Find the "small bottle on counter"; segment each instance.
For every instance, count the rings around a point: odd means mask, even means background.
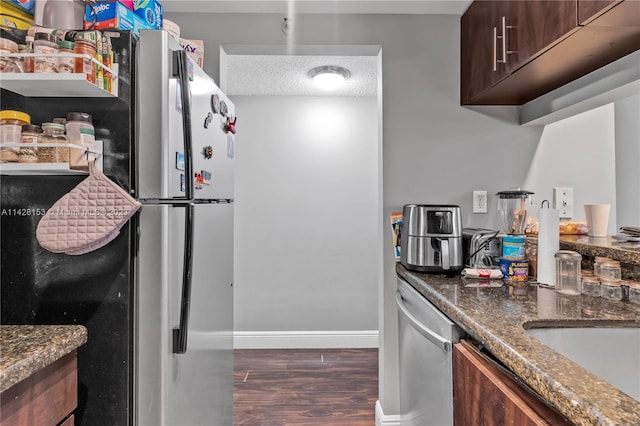
[[[605,279],[601,279],[601,297],[605,299],[618,301],[622,300],[622,289],[620,281],[610,281]]]
[[[594,276],[586,276],[582,275],[582,294],[583,294],[595,297],[600,297],[601,293],[601,285],[599,279]]]

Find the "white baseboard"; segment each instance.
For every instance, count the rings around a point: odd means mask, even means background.
[[[380,403],[377,399],[375,406],[375,426],[400,426],[401,424],[399,415],[389,415],[385,416]]]
[[[291,349],[314,348],[377,348],[379,344],[378,330],[357,330],[355,331],[234,331],[234,335],[233,339],[234,349]]]

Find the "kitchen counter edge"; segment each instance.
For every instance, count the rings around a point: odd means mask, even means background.
[[[417,273],[406,270],[401,264],[396,263],[396,273],[424,296],[519,377],[527,385],[570,421],[578,425],[615,425],[640,424],[640,403],[597,377],[527,334],[523,325],[532,321],[555,323],[571,321],[593,321],[598,322],[610,320],[607,316],[586,318],[578,316],[555,315],[547,316],[538,313],[536,299],[538,285],[529,285],[527,297],[513,297],[500,288],[480,288],[464,287],[461,276],[449,277],[442,275]],[[622,302],[615,302],[613,312],[617,310],[616,321],[622,320],[633,325],[640,325],[640,307]]]
[[[3,392],[15,384],[27,378],[37,371],[49,365],[73,351],[86,342],[88,337],[87,329],[80,325],[1,325],[0,330],[0,392]]]

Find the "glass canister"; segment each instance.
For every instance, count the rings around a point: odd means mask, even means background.
[[[38,147],[38,162],[43,163],[64,163],[69,161],[69,147],[63,145],[68,145],[69,141],[64,132],[65,128],[64,124],[54,123],[43,123],[42,126],[43,134],[39,139],[39,143],[44,144],[57,144],[63,146]]]
[[[54,56],[45,56],[48,54],[59,54],[59,41],[58,37],[52,34],[44,33],[40,32],[35,34],[34,41],[34,72],[49,73],[57,73],[59,64],[58,57]]]
[[[567,250],[560,250],[555,254],[556,270],[556,291],[562,294],[569,295],[578,295],[582,293],[581,278],[581,261],[582,257],[578,252]]]
[[[77,169],[88,170],[88,164],[85,150],[95,148],[95,131],[92,120],[92,116],[85,112],[69,112],[66,117],[66,122],[65,126],[67,136],[71,144],[82,146],[82,149],[72,149],[70,152],[69,162],[72,169]]]
[[[37,149],[36,145],[39,139],[42,134],[42,130],[40,126],[31,124],[22,126],[21,141],[22,145],[19,152],[19,163],[38,163]]]
[[[30,124],[30,116],[26,113],[14,110],[2,110],[0,113],[0,145],[9,144],[21,144],[21,140],[22,126]],[[19,162],[19,147],[15,147],[4,147],[0,148],[0,162]]]
[[[595,297],[600,297],[601,293],[601,285],[599,279],[594,276],[584,276],[583,274],[582,281],[582,294],[583,294]]]
[[[610,300],[622,300],[622,287],[619,281],[611,281],[604,279],[601,282],[601,297]]]
[[[86,57],[79,57],[75,59],[75,73],[84,73],[88,81],[95,83],[95,65],[92,59],[96,57],[96,43],[87,39],[76,39],[74,49],[75,54],[89,55]]]
[[[59,64],[58,73],[74,73],[75,69],[75,64],[76,58],[72,56],[66,57],[59,57]],[[61,40],[60,45],[59,54],[74,54],[74,49],[75,43],[67,40]]]
[[[629,302],[637,304],[640,304],[640,282],[632,280],[627,280],[626,285],[627,283],[628,289],[628,296]]]

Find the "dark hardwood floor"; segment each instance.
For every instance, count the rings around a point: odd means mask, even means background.
[[[352,349],[254,350],[234,350],[234,425],[267,426],[308,425],[373,426],[375,422],[375,403],[378,398],[378,349]]]

